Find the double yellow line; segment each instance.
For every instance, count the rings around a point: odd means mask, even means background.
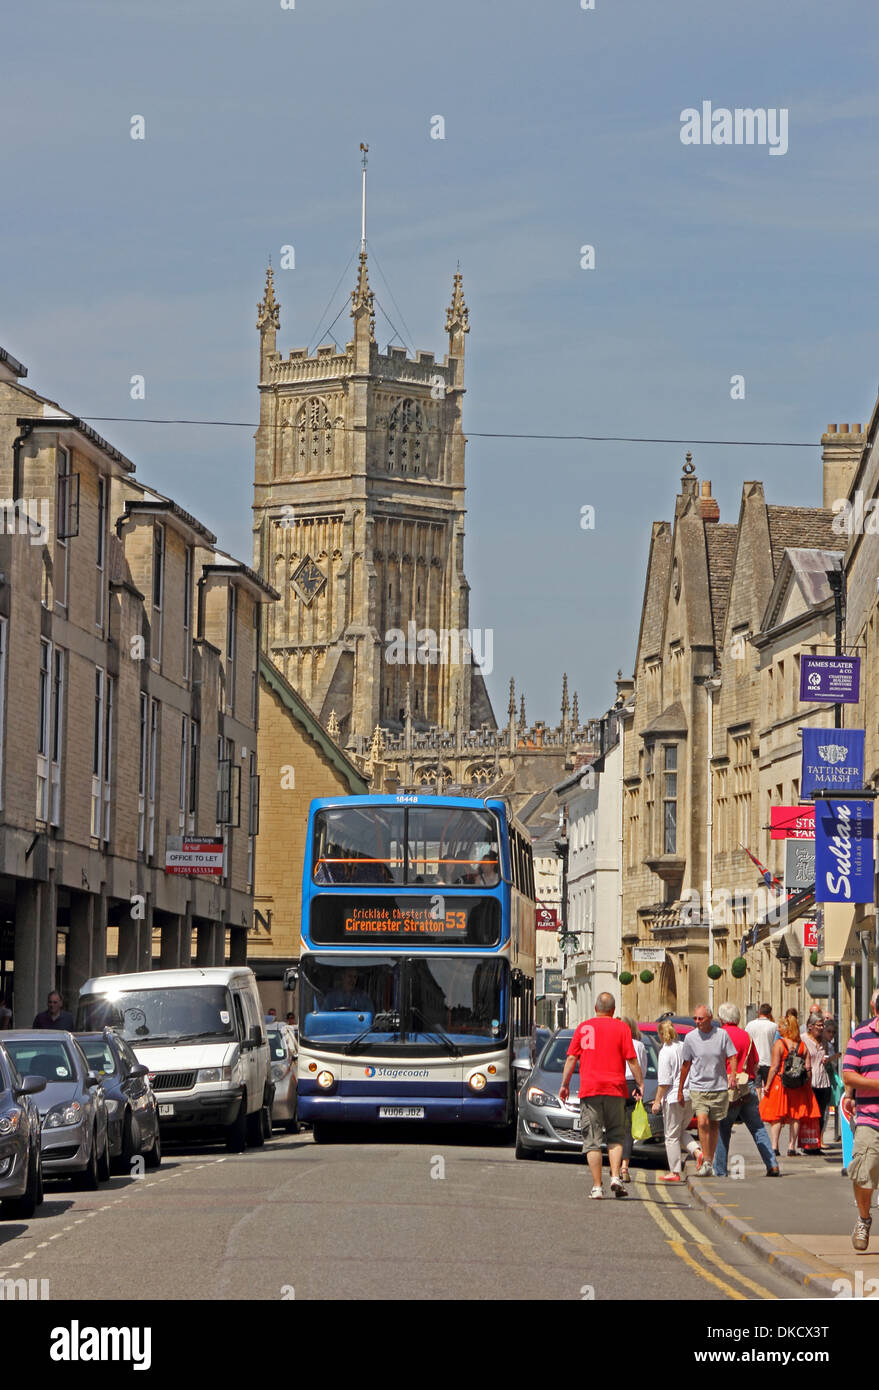
[[[777,1295],[727,1265],[715,1249],[683,1212],[673,1205],[673,1192],[659,1181],[654,1185],[660,1199],[658,1204],[652,1200],[643,1170],[638,1170],[634,1176],[646,1199],[644,1204],[651,1217],[661,1231],[672,1251],[701,1278],[735,1301],[746,1301],[748,1296],[726,1280],[733,1279],[758,1298],[766,1300],[777,1300]],[[700,1260],[695,1259],[686,1248],[688,1244],[697,1246],[700,1252]],[[705,1260],[726,1275],[725,1280],[705,1267]],[[659,1208],[664,1203],[668,1206],[667,1216]],[[675,1221],[680,1228],[680,1233],[674,1226]],[[687,1188],[682,1184],[679,1190]]]

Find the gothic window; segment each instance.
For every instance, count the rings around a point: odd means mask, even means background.
[[[417,475],[421,472],[424,459],[425,443],[425,422],[421,407],[409,398],[398,403],[390,413],[388,423],[388,443],[387,464],[389,470]]]
[[[323,471],[332,464],[332,427],[326,403],[316,396],[305,402],[299,411],[296,420],[296,442],[298,471],[307,472]]]

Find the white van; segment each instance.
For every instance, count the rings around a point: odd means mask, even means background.
[[[77,1015],[77,1031],[93,1031],[109,1026],[123,1035],[148,1069],[158,1103],[161,1129],[166,1135],[215,1128],[224,1130],[228,1150],[240,1153],[249,1143],[259,1147],[271,1133],[271,1110],[274,1093],[269,1049],[255,977],[249,967],[173,969],[96,977],[85,982],[80,993]]]

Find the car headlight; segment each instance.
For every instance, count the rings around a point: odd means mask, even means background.
[[[84,1115],[83,1108],[78,1101],[55,1105],[47,1114],[44,1123],[44,1128],[52,1128],[78,1125],[82,1120]]]
[[[322,1070],[317,1077],[317,1084],[324,1089],[329,1089],[335,1084],[335,1076],[330,1070]]]
[[[487,1083],[485,1075],[481,1072],[477,1072],[470,1077],[468,1083],[472,1090],[476,1091],[480,1091],[484,1089]]]
[[[202,1084],[216,1083],[231,1080],[231,1067],[228,1066],[203,1069],[196,1072],[196,1084]]]
[[[21,1116],[19,1112],[13,1112],[0,1118],[0,1136],[7,1136],[16,1132],[18,1128]]]
[[[527,1089],[526,1095],[527,1101],[532,1105],[536,1107],[545,1107],[560,1108],[561,1104],[557,1096],[548,1093],[536,1086],[532,1086]]]

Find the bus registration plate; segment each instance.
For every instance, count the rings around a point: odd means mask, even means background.
[[[379,1118],[396,1119],[424,1119],[425,1112],[423,1107],[411,1106],[398,1106],[390,1105],[379,1107]]]

